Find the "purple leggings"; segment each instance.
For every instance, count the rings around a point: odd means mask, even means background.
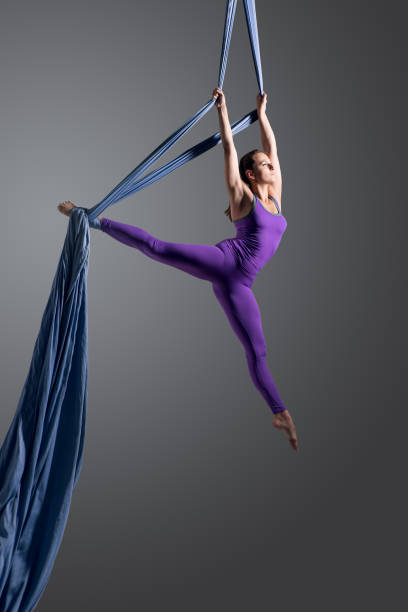
[[[214,293],[226,314],[232,328],[243,345],[251,378],[254,384],[274,413],[281,412],[286,409],[279,395],[266,361],[266,345],[263,333],[261,316],[258,304],[250,286],[244,283],[251,283],[250,279],[242,275],[230,250],[215,245],[185,244],[160,240],[141,228],[102,217],[100,229],[122,243],[137,249],[152,259],[179,269],[193,276],[211,282]]]

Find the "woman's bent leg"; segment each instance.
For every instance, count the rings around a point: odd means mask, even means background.
[[[213,283],[213,291],[225,312],[234,331],[243,344],[252,381],[270,407],[273,413],[281,412],[286,409],[279,395],[266,361],[266,344],[263,333],[261,316],[258,304],[251,288],[239,283],[234,283],[230,285],[226,283]]]
[[[224,265],[224,254],[221,249],[213,245],[187,244],[162,241],[141,228],[102,217],[100,229],[117,240],[142,252],[150,258],[179,269],[195,277],[206,280],[213,281],[221,278]]]

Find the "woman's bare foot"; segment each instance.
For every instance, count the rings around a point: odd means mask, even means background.
[[[70,216],[72,211],[76,206],[70,201],[63,201],[65,202],[58,204],[57,208],[61,213],[67,216]],[[98,219],[100,222],[103,216],[99,216]]]
[[[63,201],[65,202],[58,204],[57,208],[61,213],[67,216],[70,216],[72,211],[75,206],[72,202],[68,201]]]
[[[274,419],[272,424],[277,428],[284,431],[288,437],[290,443],[294,450],[298,450],[298,441],[295,426],[289,411],[286,409],[283,411],[275,414]]]

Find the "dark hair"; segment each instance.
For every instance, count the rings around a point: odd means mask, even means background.
[[[263,152],[258,149],[255,149],[250,151],[241,157],[239,164],[239,172],[242,180],[250,186],[250,182],[248,178],[245,173],[246,170],[252,170],[254,163],[254,156],[256,153]],[[225,215],[229,217],[229,218],[232,223],[230,203],[228,207],[224,212]]]

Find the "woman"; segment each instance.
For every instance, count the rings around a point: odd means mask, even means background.
[[[179,269],[198,278],[211,282],[214,293],[225,312],[233,329],[244,346],[251,379],[274,413],[273,425],[287,434],[291,447],[298,451],[298,441],[294,424],[279,395],[266,362],[266,346],[259,307],[251,288],[254,278],[276,251],[287,224],[280,210],[282,181],[275,138],[266,115],[267,93],[257,94],[257,107],[263,151],[256,149],[243,156],[239,162],[234,144],[223,91],[217,87],[212,93],[219,115],[220,131],[224,152],[225,176],[230,205],[225,212],[238,229],[235,238],[228,238],[214,245],[186,244],[162,241],[141,228],[101,217],[92,222],[91,226],[99,229],[122,243],[138,249],[152,259]],[[60,212],[69,216],[74,206],[72,202],[66,201],[58,205]]]

